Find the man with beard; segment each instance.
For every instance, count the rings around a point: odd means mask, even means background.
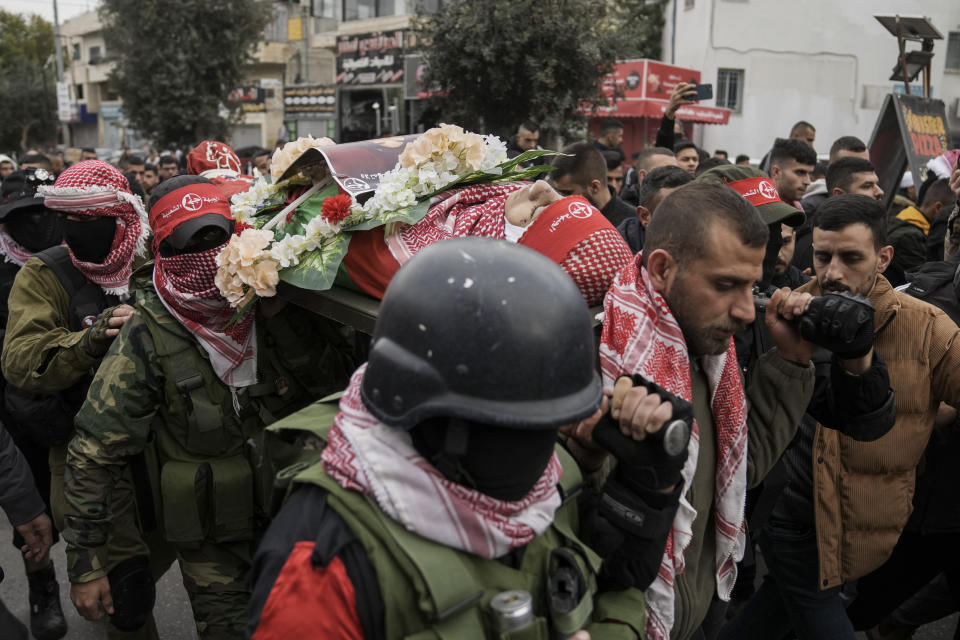
[[[774,268],[774,276],[771,283],[776,287],[785,287],[794,289],[809,281],[810,277],[800,272],[791,262],[795,249],[796,229],[783,223],[781,229],[782,244]]]
[[[855,331],[859,336],[846,345],[838,344],[822,357],[818,355],[818,387],[795,441],[784,457],[790,484],[776,505],[760,542],[771,571],[756,595],[722,633],[721,639],[782,637],[791,627],[801,640],[856,637],[839,594],[844,583],[861,577],[883,564],[890,555],[911,513],[916,473],[941,403],[960,406],[960,330],[941,310],[893,289],[882,274],[892,258],[892,248],[886,244],[886,213],[881,204],[868,196],[843,194],[829,198],[820,207],[813,235],[815,279],[800,288],[799,292],[841,297],[834,306],[859,307],[866,314],[873,310],[877,330]],[[832,400],[820,382],[821,369],[831,370]],[[823,320],[808,313],[801,322],[819,325]]]
[[[662,166],[651,171],[645,175],[637,193],[636,216],[630,217],[617,226],[617,230],[627,243],[634,254],[642,250],[646,228],[652,216],[663,199],[671,193],[692,181],[691,176],[685,171],[676,166]]]
[[[802,339],[792,321],[810,302],[810,295],[778,290],[769,301],[765,322],[777,347],[759,358],[746,392],[742,383],[732,336],[755,320],[753,285],[762,278],[768,226],[753,205],[725,185],[692,183],[665,197],[647,228],[644,251],[619,274],[606,298],[600,356],[605,386],[614,387],[612,406],[615,419],[656,413],[661,402],[621,376],[641,375],[691,403],[696,424],[682,476],[681,500],[658,575],[647,592],[647,637],[656,640],[690,638],[700,625],[715,595],[727,599],[736,579],[736,566],[744,551],[744,513],[746,488],[759,482],[790,441],[813,389],[813,368],[810,364],[811,345]]]
[[[225,195],[209,180],[192,175],[168,179],[156,187],[150,217],[156,261],[152,286],[139,290],[134,313],[115,341],[90,386],[88,397],[75,418],[76,434],[69,444],[66,479],[66,530],[71,581],[88,580],[82,594],[74,587],[74,602],[82,616],[95,621],[115,610],[115,578],[101,569],[113,560],[107,542],[115,525],[115,515],[106,507],[128,470],[142,456],[148,465],[152,515],[166,545],[176,551],[200,638],[238,638],[242,633],[250,587],[248,577],[252,548],[268,518],[266,510],[274,473],[269,459],[284,447],[264,433],[266,424],[344,386],[353,362],[340,329],[311,313],[273,302],[263,311],[251,307],[238,317],[215,285],[216,259],[235,229]]]
[[[812,147],[802,140],[792,138],[785,140],[778,140],[773,146],[770,159],[771,164],[770,175],[778,191],[781,200],[799,209],[801,208],[800,201],[811,181],[811,175],[816,164],[816,154]]]
[[[30,168],[22,171],[14,171],[4,180],[0,194],[0,256],[0,335],[5,331],[7,319],[7,301],[17,273],[22,265],[35,254],[60,243],[62,239],[55,213],[44,207],[43,198],[36,195],[39,186],[53,184],[54,178],[44,171]],[[66,631],[53,564],[48,555],[23,559],[30,588],[31,628],[34,636],[41,639],[62,637]],[[49,442],[44,442],[41,434],[32,432],[29,424],[19,425],[10,411],[3,407],[0,411],[3,423],[27,462],[40,496],[49,515],[50,491]],[[12,401],[18,392],[0,379],[6,393],[8,388]],[[14,534],[14,544],[18,549],[23,546],[23,540],[19,533]],[[53,528],[54,543],[60,538]]]
[[[599,150],[589,143],[583,142],[570,145],[562,150],[563,156],[550,157],[549,163],[556,168],[550,175],[552,187],[563,196],[580,195],[584,197],[595,207],[600,210],[603,215],[615,227],[628,218],[636,215],[635,209],[623,201],[607,181],[607,163]]]
[[[2,356],[3,373],[7,383],[4,402],[13,423],[50,447],[50,505],[57,528],[63,532],[64,503],[63,494],[66,444],[73,430],[73,419],[83,400],[89,381],[122,326],[134,310],[122,301],[129,299],[135,259],[145,256],[145,242],[149,232],[142,204],[130,191],[129,184],[120,172],[106,162],[94,160],[77,163],[63,172],[54,184],[39,187],[45,208],[58,212],[66,246],[56,246],[24,260],[8,297],[9,312]],[[97,569],[129,576],[138,567],[145,567],[148,548],[138,527],[133,482],[128,476],[108,503],[116,523],[108,542],[111,552],[110,564]],[[122,630],[127,624],[127,600],[119,606],[108,632],[111,637],[127,637]],[[48,602],[58,598],[57,584],[50,567],[52,587],[30,599]],[[155,577],[159,577],[170,561],[160,556],[153,557]],[[141,637],[157,637],[151,619]],[[68,573],[83,570],[69,565]]]

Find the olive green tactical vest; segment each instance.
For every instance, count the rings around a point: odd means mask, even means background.
[[[280,473],[294,483],[315,484],[328,491],[328,505],[340,515],[363,546],[375,571],[385,611],[386,637],[392,640],[480,640],[488,638],[533,640],[552,638],[551,631],[566,635],[587,627],[595,640],[640,638],[644,625],[644,593],[634,589],[597,595],[597,577],[602,560],[574,534],[579,527],[575,495],[580,489],[581,477],[576,463],[559,444],[556,450],[563,464],[561,491],[565,499],[550,528],[527,545],[519,569],[513,569],[500,562],[456,550],[411,533],[383,513],[372,498],[340,487],[324,470],[321,462],[297,465]],[[566,614],[551,613],[546,598],[548,569],[555,550],[577,563],[588,590],[579,603]],[[508,632],[497,631],[490,617],[489,602],[497,593],[507,590],[526,590],[532,595],[536,617],[533,624],[525,629]],[[320,401],[274,425],[276,429],[293,428],[313,414],[326,424],[312,424],[308,430],[325,441],[334,413]],[[618,623],[603,623],[610,618]]]
[[[150,333],[164,380],[163,400],[155,418],[148,450],[148,468],[156,505],[176,505],[173,509],[159,509],[168,542],[191,545],[203,541],[224,542],[252,539],[265,522],[276,469],[274,461],[286,459],[290,446],[264,431],[264,427],[306,402],[313,393],[319,395],[343,384],[346,374],[335,376],[315,357],[316,351],[302,341],[327,337],[298,334],[280,315],[267,321],[258,316],[258,384],[232,392],[214,373],[206,353],[193,336],[164,307],[153,291],[138,296],[137,308]]]

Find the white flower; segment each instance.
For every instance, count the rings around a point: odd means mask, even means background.
[[[501,139],[494,135],[486,135],[482,136],[485,143],[485,154],[480,169],[488,172],[498,165],[508,160],[507,154],[506,145]]]

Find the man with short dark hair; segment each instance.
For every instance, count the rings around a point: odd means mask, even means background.
[[[617,230],[623,237],[634,254],[643,249],[645,231],[654,212],[664,198],[677,189],[691,182],[692,178],[687,172],[676,166],[668,165],[654,169],[646,175],[637,192],[638,202],[636,206],[636,216],[628,218],[617,226]]]
[[[540,134],[538,125],[530,121],[522,122],[518,127],[517,132],[508,140],[507,153],[509,158],[515,157],[527,151],[539,148],[538,143]]]
[[[842,158],[849,157],[858,157],[869,161],[869,153],[865,144],[862,140],[855,136],[840,136],[831,146],[829,153],[829,162],[832,163]]]
[[[801,210],[800,201],[811,181],[810,176],[816,164],[816,154],[812,147],[802,140],[792,138],[784,140],[779,140],[775,143],[770,155],[770,162],[771,168],[769,174],[774,183],[782,200]]]
[[[713,157],[718,158],[725,160],[729,160],[728,154],[727,151],[718,149],[719,150],[715,150]]]
[[[945,209],[950,207],[954,201],[954,195],[950,188],[948,178],[942,178],[932,183],[925,192],[923,201],[919,207],[910,206],[904,209],[889,223],[887,240],[894,249],[894,253],[890,266],[884,274],[895,288],[907,282],[906,272],[923,264],[927,259],[927,238],[933,222]]]
[[[132,174],[136,181],[142,185],[145,169],[145,162],[143,158],[139,156],[127,156],[122,164],[125,164],[124,173]]]
[[[257,176],[264,176],[270,173],[270,163],[272,156],[270,152],[265,149],[261,149],[253,154],[251,161],[254,170]]]
[[[677,162],[679,166],[688,172],[691,176],[695,176],[697,168],[700,162],[700,156],[699,149],[693,141],[685,140],[677,143],[674,147],[674,151]]]
[[[807,215],[807,222],[797,229],[793,265],[802,271],[813,267],[813,229],[816,223],[816,212],[818,207],[830,197],[845,193],[854,193],[868,196],[879,201],[884,196],[875,169],[871,162],[855,155],[846,155],[828,165],[822,194],[811,195],[804,198],[801,203]]]
[[[777,290],[767,308],[766,322],[778,348],[760,357],[746,393],[740,375],[732,336],[755,319],[752,285],[760,279],[769,229],[757,209],[727,185],[691,183],[665,197],[648,226],[644,249],[617,277],[605,299],[603,336],[599,354],[606,387],[613,387],[612,416],[637,439],[656,431],[665,414],[656,417],[659,402],[628,377],[639,374],[691,403],[699,431],[687,449],[695,463],[685,466],[679,486],[660,486],[661,491],[682,491],[681,503],[671,527],[672,543],[666,550],[656,579],[647,592],[647,638],[686,640],[697,631],[714,597],[727,598],[736,578],[735,564],[742,556],[746,488],[759,482],[789,443],[814,387],[809,344],[801,339],[791,319],[808,301],[810,296]],[[646,417],[646,428],[635,428]]]
[[[594,141],[593,146],[599,151],[612,150],[618,152],[622,161],[626,157],[621,147],[623,138],[624,128],[622,122],[616,118],[610,117],[604,119],[601,124],[600,132],[598,138]]]
[[[829,196],[835,196],[843,193],[865,195],[881,202],[884,193],[880,186],[875,167],[870,161],[857,157],[846,157],[838,160],[829,166],[826,177],[826,185]]]
[[[94,160],[98,159],[98,155],[95,149],[91,147],[84,147],[81,151],[81,155],[80,157],[81,161],[86,160]]]
[[[24,155],[20,162],[19,169],[24,170],[29,168],[42,169],[48,172],[52,170],[50,160],[44,155],[37,153],[29,153]]]
[[[607,184],[612,189],[615,194],[619,195],[623,186],[624,177],[623,167],[620,155],[616,150],[608,150],[601,152],[605,160],[607,172]]]
[[[761,543],[771,573],[744,611],[724,629],[721,638],[783,638],[791,628],[800,640],[831,638],[852,640],[855,635],[840,595],[844,583],[858,579],[883,564],[890,555],[910,515],[918,467],[942,401],[960,407],[960,329],[941,310],[893,289],[883,275],[894,252],[886,242],[886,212],[880,203],[868,196],[841,193],[823,202],[814,231],[814,280],[799,288],[798,292],[843,296],[838,306],[848,305],[874,317],[871,324],[849,327],[854,339],[813,358],[818,367],[818,387],[796,439],[783,458],[790,482],[771,515]],[[820,371],[830,371],[830,402],[820,386]],[[854,296],[869,297],[869,306]],[[817,327],[822,319],[808,318]]]
[[[750,159],[749,155],[743,154],[739,154],[736,158],[735,164],[741,166],[750,166]]]
[[[149,163],[145,163],[143,173],[140,182],[141,186],[148,197],[159,182],[159,175],[156,165]]]
[[[634,171],[636,183],[628,186],[621,196],[624,201],[634,206],[638,205],[638,195],[639,185],[643,183],[648,173],[657,168],[667,166],[678,166],[673,151],[664,147],[651,147],[636,154]]]
[[[816,130],[814,126],[808,122],[801,120],[794,124],[790,132],[790,139],[799,139],[807,143],[812,148],[813,148],[816,136]]]
[[[548,162],[556,168],[550,175],[550,180],[554,188],[563,195],[582,195],[594,206],[615,226],[635,214],[635,209],[624,203],[607,183],[607,165],[602,154],[591,143],[581,142],[570,145],[562,150],[563,156],[552,157]]]
[[[179,174],[179,166],[177,160],[173,156],[165,155],[160,158],[158,165],[158,171],[160,182],[171,178]]]

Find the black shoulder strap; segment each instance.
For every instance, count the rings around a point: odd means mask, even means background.
[[[35,254],[35,256],[44,262],[55,274],[67,293],[71,301],[77,292],[86,284],[86,278],[73,264],[70,258],[68,248],[64,245],[58,245]]]
[[[105,309],[111,305],[111,300],[99,285],[90,282],[71,261],[68,248],[64,245],[59,245],[34,254],[40,259],[53,271],[68,295],[69,299],[71,329],[76,331],[89,325],[89,318],[95,318]]]

